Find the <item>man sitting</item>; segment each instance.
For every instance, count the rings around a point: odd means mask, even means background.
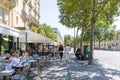
[[[83,60],[83,54],[81,53],[81,49],[79,47],[75,53],[75,55],[79,60]]]

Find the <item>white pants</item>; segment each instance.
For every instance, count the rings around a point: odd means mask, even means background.
[[[66,60],[70,59],[69,58],[69,51],[66,51]]]

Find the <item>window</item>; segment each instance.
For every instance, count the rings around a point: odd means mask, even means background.
[[[9,23],[9,11],[6,10],[4,13],[5,14],[4,17],[4,23],[8,25]]]
[[[18,16],[16,16],[16,24],[18,24]]]
[[[32,12],[31,14],[31,9],[29,7],[29,14],[30,18],[31,16]]]
[[[18,0],[16,0],[16,4],[18,5]]]
[[[0,8],[0,22],[4,21],[3,20],[3,10],[4,9]]]
[[[23,4],[23,8],[25,11],[25,7],[26,7],[24,2]]]

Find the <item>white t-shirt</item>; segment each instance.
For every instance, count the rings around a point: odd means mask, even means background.
[[[11,61],[12,65],[16,65],[20,63],[20,59],[19,59],[15,57],[13,58],[12,59],[12,63]]]
[[[54,48],[54,53],[58,53],[58,48]]]
[[[65,49],[66,52],[69,52],[70,51],[70,47],[68,46],[66,46]]]
[[[11,60],[11,63],[7,63],[7,64],[5,68],[7,70],[11,70],[13,68],[11,67],[20,63],[20,59],[15,58],[11,58],[12,62]]]

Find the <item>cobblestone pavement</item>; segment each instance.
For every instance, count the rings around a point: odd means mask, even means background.
[[[43,69],[41,74],[38,76],[34,77],[34,80],[120,80],[120,71],[111,66],[101,62],[100,61],[96,59],[97,60],[94,60],[95,65],[87,65],[88,61],[80,61],[75,58],[74,54],[70,54],[70,56],[69,60],[65,60],[65,58],[61,61],[58,59],[54,59],[50,60],[47,64],[46,63]]]

